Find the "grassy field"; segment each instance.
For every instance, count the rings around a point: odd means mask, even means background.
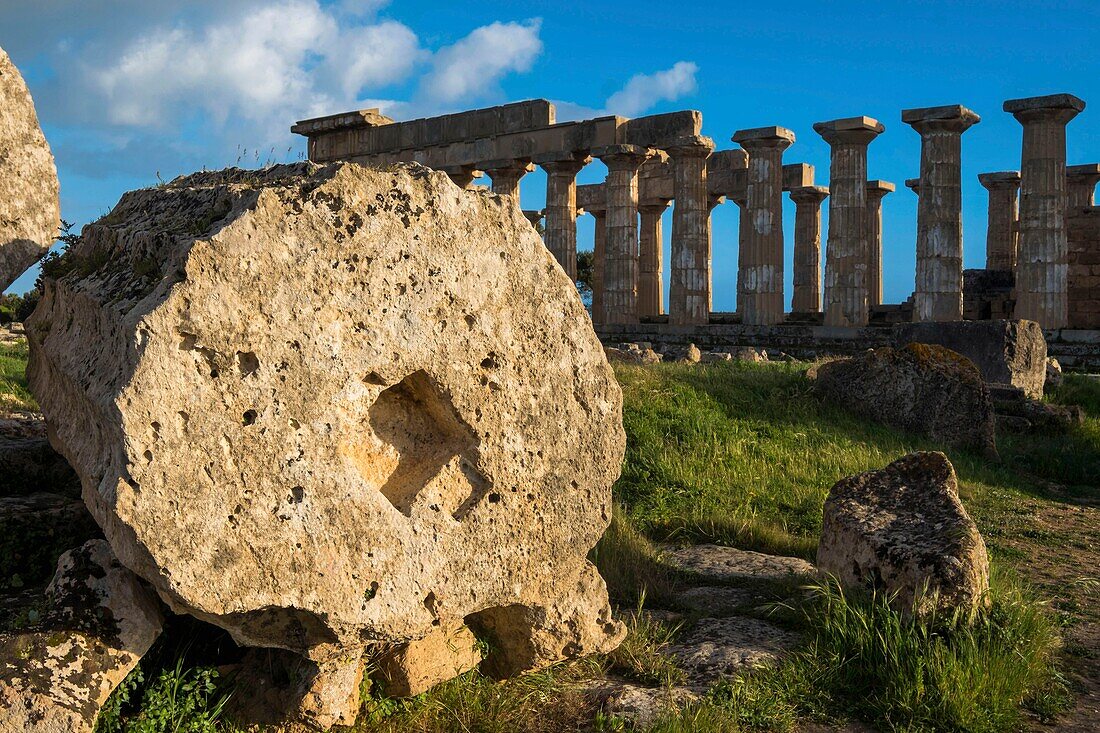
[[[25,341],[21,342],[0,344],[0,410],[21,411],[32,411],[37,409],[37,405],[27,386],[25,371],[28,354],[28,349]]]
[[[699,702],[651,729],[660,733],[796,730],[806,720],[838,725],[861,719],[882,730],[1003,732],[1029,720],[1045,719],[1069,702],[1061,676],[1092,652],[1072,646],[1059,652],[1061,632],[1094,627],[1100,619],[1097,595],[1100,548],[1100,383],[1072,374],[1049,400],[1086,407],[1086,424],[1064,435],[998,436],[1000,462],[966,451],[946,450],[960,476],[960,494],[988,543],[995,568],[992,607],[975,619],[904,620],[880,599],[847,594],[825,583],[802,604],[784,609],[775,621],[802,632],[805,643],[791,658],[768,671],[714,687]],[[857,419],[815,398],[801,364],[722,363],[711,365],[615,366],[623,391],[628,450],[615,492],[618,506],[611,529],[592,554],[621,607],[677,608],[677,593],[692,580],[662,563],[660,542],[706,542],[813,559],[821,523],[821,505],[831,486],[843,476],[880,467],[913,450],[943,448],[929,441]],[[611,674],[645,684],[676,684],[683,675],[662,650],[678,632],[642,615],[633,617],[628,643],[618,652],[497,684],[472,672],[411,700],[389,700],[377,686],[364,687],[364,712],[354,730],[435,733],[455,731],[544,733],[630,730],[621,721],[604,717],[583,693],[583,681]],[[217,718],[224,689],[209,667],[177,667],[170,661],[141,671],[145,681],[129,685],[103,718],[100,731],[235,730]],[[1,391],[27,401],[19,376],[19,354],[0,350]]]

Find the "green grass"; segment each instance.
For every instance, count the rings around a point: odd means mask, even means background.
[[[1027,709],[1044,721],[1070,701],[1054,660],[1060,643],[1058,630],[1044,608],[1033,601],[1010,579],[996,572],[992,578],[989,607],[974,614],[918,619],[897,613],[887,597],[846,592],[829,581],[813,587],[814,595],[803,611],[812,634],[808,644],[782,663],[751,676],[716,685],[701,703],[652,727],[654,733],[698,731],[790,731],[801,718],[828,721],[860,719],[884,731],[965,731],[969,733],[997,733],[1016,729]]]
[[[34,411],[38,409],[37,403],[29,390],[26,379],[25,372],[28,355],[28,348],[25,341],[12,344],[0,344],[0,410],[19,411]]]
[[[1048,482],[1062,483],[1071,494],[1096,494],[1100,475],[1100,419],[1090,416],[1083,427],[1063,436],[999,436],[1002,463],[991,462],[977,453],[943,448],[933,442],[854,417],[816,398],[804,374],[806,365],[733,363],[702,365],[663,364],[650,367],[616,365],[616,373],[624,389],[624,424],[629,437],[626,460],[615,492],[633,526],[653,538],[712,542],[812,559],[820,530],[822,502],[833,484],[842,477],[883,466],[913,450],[945,450],[960,475],[961,494],[970,502],[996,501],[998,491],[1013,496],[1048,496]],[[1093,386],[1070,378],[1063,390],[1085,391]]]

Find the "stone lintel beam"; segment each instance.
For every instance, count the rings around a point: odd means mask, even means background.
[[[788,192],[798,188],[814,186],[815,169],[814,165],[803,163],[784,164],[782,169],[783,179],[783,190]]]
[[[1002,108],[1013,115],[1023,126],[1016,271],[1016,302],[1014,317],[1038,322],[1045,329],[1063,328],[1068,322],[1069,314],[1067,282],[1068,274],[1068,244],[1065,222],[1067,199],[1066,163],[1066,125],[1086,107],[1082,100],[1070,94],[1056,94],[1047,96],[1008,100]]]
[[[991,270],[1014,271],[1017,259],[1017,223],[1018,213],[1017,194],[1021,180],[1019,171],[1001,171],[979,174],[978,181],[989,191],[986,251],[986,268]]]
[[[829,188],[822,186],[809,185],[790,189],[789,196],[796,206],[793,263],[793,295],[791,305],[792,313],[820,313],[821,305],[821,204],[829,195]]]
[[[747,216],[751,224],[745,229],[746,237],[740,248],[738,278],[738,311],[746,325],[773,325],[782,321],[784,310],[783,285],[783,230],[782,225],[783,153],[795,140],[795,134],[786,128],[772,126],[737,130],[731,138],[746,150],[749,157],[748,178],[743,216]]]
[[[605,187],[607,209],[605,263],[603,273],[603,305],[604,323],[613,324],[638,322],[637,298],[638,290],[638,169],[653,152],[647,147],[628,144],[617,144],[593,149],[591,153],[607,166],[608,172]]]
[[[867,324],[869,315],[867,270],[868,254],[868,225],[866,211],[867,145],[885,130],[885,125],[872,118],[861,116],[814,123],[813,128],[831,146],[829,213],[824,299],[825,326],[861,327]]]
[[[747,168],[748,162],[748,154],[742,149],[726,149],[712,152],[711,156],[707,159],[707,166],[708,174],[713,174],[721,171],[738,170]]]
[[[1100,163],[1070,166],[1066,167],[1067,181],[1067,205],[1069,209],[1073,209],[1085,207],[1090,207],[1094,205],[1096,184],[1100,181]]]

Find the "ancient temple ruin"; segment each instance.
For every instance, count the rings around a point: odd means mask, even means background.
[[[740,147],[720,150],[703,132],[701,112],[687,110],[630,119],[616,116],[557,123],[552,102],[536,100],[398,123],[372,109],[301,121],[291,129],[308,138],[309,160],[321,163],[343,159],[375,166],[414,161],[447,173],[458,186],[469,187],[485,173],[494,192],[518,200],[520,179],[539,165],[547,175],[545,209],[525,212],[533,223],[543,222],[545,244],[570,277],[577,277],[577,216],[595,217],[592,320],[606,341],[692,341],[713,346],[768,345],[803,354],[862,348],[882,342],[882,326],[906,322],[946,322],[1014,317],[1035,320],[1045,329],[1051,352],[1071,365],[1100,367],[1100,208],[1093,205],[1100,164],[1066,166],[1065,125],[1086,106],[1071,94],[1007,100],[1003,109],[1020,121],[1024,135],[1018,170],[984,173],[978,177],[989,194],[985,269],[963,271],[961,151],[963,133],[981,119],[962,104],[903,110],[900,119],[918,133],[921,147],[920,177],[904,182],[918,197],[915,291],[904,303],[883,303],[882,199],[897,188],[891,182],[869,178],[868,149],[886,125],[865,115],[820,122],[812,127],[832,149],[828,187],[818,184],[813,165],[786,160],[796,132],[777,126],[734,131],[730,139]],[[711,211],[730,200],[740,212],[736,313],[713,311]],[[607,165],[605,182],[578,186],[577,174],[595,158]],[[672,205],[671,258],[666,264],[662,255],[662,215]],[[789,237],[793,247],[793,293],[784,293],[784,251]],[[790,238],[783,229],[783,192],[795,203],[795,227]],[[830,214],[822,269],[821,206],[828,204]],[[1016,149],[1005,149],[1005,162],[1016,161]],[[666,301],[663,283],[667,267],[669,284]]]

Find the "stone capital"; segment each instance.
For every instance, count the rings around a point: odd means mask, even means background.
[[[707,203],[708,211],[711,211],[719,205],[723,204],[727,199],[727,197],[723,195],[709,195]]]
[[[494,173],[513,173],[522,175],[534,171],[534,164],[525,159],[498,159],[481,162],[476,168],[483,170],[492,178]]]
[[[1019,189],[1021,179],[1019,171],[1000,171],[979,174],[978,179],[982,186],[989,190]]]
[[[866,145],[885,130],[885,126],[877,120],[864,116],[859,116],[814,123],[813,128],[829,145],[842,144],[855,144]]]
[[[638,209],[640,213],[659,214],[663,213],[668,207],[670,203],[670,199],[656,198],[646,198],[639,201]]]
[[[577,173],[592,160],[588,153],[568,154],[570,155],[552,154],[541,155],[533,157],[532,162],[548,173]]]
[[[625,144],[597,147],[591,151],[593,156],[600,159],[610,170],[624,170],[637,169],[652,153],[651,149],[641,146]]]
[[[678,138],[662,148],[673,159],[680,158],[697,157],[708,158],[714,150],[715,144],[711,138],[703,136]]]
[[[869,199],[876,199],[880,200],[886,195],[895,191],[897,187],[893,183],[883,180],[875,179],[867,181],[866,186],[866,193]]]
[[[814,204],[819,205],[823,200],[829,196],[829,188],[824,186],[809,185],[790,189],[789,194],[791,199],[796,205],[809,204]]]
[[[904,180],[904,185],[915,193],[919,195],[920,183],[920,178],[912,178]]]
[[[755,149],[765,149],[770,148],[784,150],[795,142],[795,134],[790,130],[782,127],[771,126],[765,127],[737,130],[730,139],[749,152]]]
[[[910,125],[920,134],[931,132],[956,132],[960,134],[979,122],[981,118],[973,111],[961,105],[946,105],[937,107],[916,108],[903,110],[901,114],[902,122]]]
[[[1100,180],[1100,164],[1096,163],[1088,164],[1067,166],[1066,171],[1067,179],[1072,182],[1086,185],[1090,182],[1094,184]]]
[[[1085,108],[1085,102],[1072,94],[1062,93],[1051,95],[1006,100],[1003,104],[1003,110],[1011,114],[1022,123],[1036,121],[1053,121],[1065,124],[1071,120]]]

